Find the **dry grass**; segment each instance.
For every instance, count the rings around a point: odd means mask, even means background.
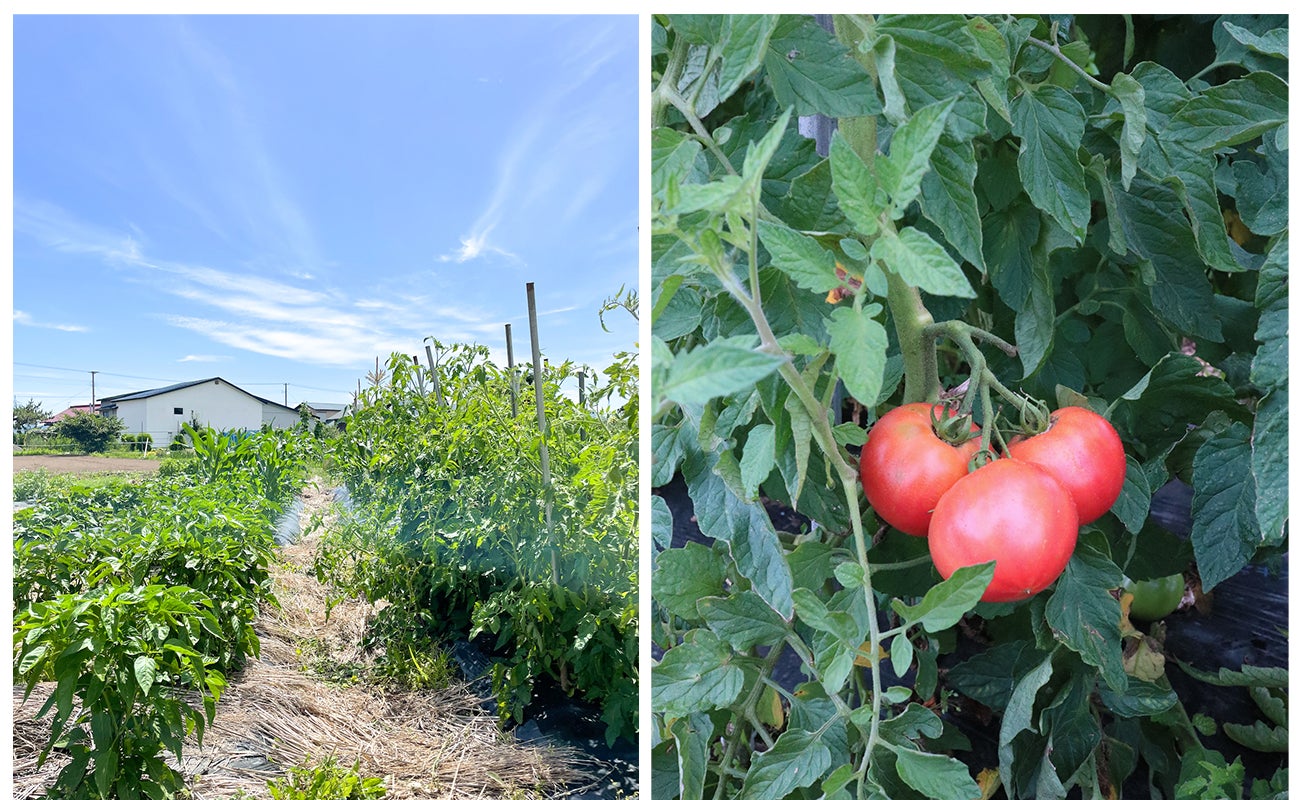
[[[261,657],[231,679],[202,745],[188,742],[182,767],[198,800],[230,797],[241,791],[249,796],[266,797],[266,780],[282,775],[290,767],[334,756],[344,766],[357,762],[362,775],[384,776],[389,798],[537,798],[562,796],[561,787],[586,781],[594,762],[573,749],[520,744],[499,731],[497,720],[480,707],[479,699],[463,685],[436,692],[396,691],[368,685],[340,686],[305,672],[304,651],[340,663],[362,663],[374,656],[363,653],[358,643],[375,608],[356,600],[337,605],[326,618],[327,591],[309,572],[319,535],[313,535],[283,550],[285,563],[275,569],[280,609],[266,608],[257,624],[262,643]],[[53,684],[39,686],[26,704],[17,688],[14,694],[14,797],[25,798],[41,794],[68,759],[55,753],[40,770],[34,764],[49,731],[48,722],[32,719],[53,688]],[[309,486],[304,495],[304,522],[313,514],[329,514],[329,494],[318,486]]]

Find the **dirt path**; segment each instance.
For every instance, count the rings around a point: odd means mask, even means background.
[[[125,458],[85,455],[14,455],[13,460],[13,469],[15,473],[22,471],[32,471],[43,469],[51,473],[149,472],[157,471],[162,462],[156,459]]]
[[[312,533],[281,550],[283,561],[272,568],[279,608],[264,608],[255,624],[261,641],[261,657],[230,678],[230,685],[219,702],[214,723],[207,729],[202,747],[187,741],[181,766],[195,800],[237,797],[268,798],[267,781],[284,775],[288,768],[334,756],[341,765],[357,764],[362,776],[384,776],[388,800],[475,798],[530,800],[558,796],[559,787],[583,782],[592,759],[570,749],[521,743],[500,731],[496,719],[481,708],[479,700],[463,683],[438,691],[401,691],[360,683],[350,685],[326,681],[314,667],[323,662],[355,664],[375,657],[360,648],[361,638],[378,607],[358,600],[342,601],[325,614],[330,591],[315,579],[312,566],[324,530],[333,523],[332,491],[311,483],[302,494],[301,528]],[[15,687],[15,798],[32,797],[49,784],[68,758],[55,753],[41,769],[35,769],[35,756],[49,723],[31,719],[54,687],[43,683],[26,703],[21,703],[21,687]],[[311,526],[312,518],[324,518],[324,525]]]

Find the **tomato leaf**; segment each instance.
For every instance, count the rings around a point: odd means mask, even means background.
[[[983,221],[984,256],[989,268],[990,279],[1002,300],[1016,312],[1024,312],[1034,274],[1034,247],[1040,236],[1040,211],[1028,203],[1020,202],[988,214]]]
[[[737,650],[747,650],[757,645],[771,646],[779,644],[788,631],[787,624],[762,599],[752,592],[740,592],[724,597],[705,597],[696,604],[700,615],[718,636]]]
[[[671,547],[673,528],[673,519],[671,511],[663,497],[654,494],[651,499],[652,539],[656,550],[666,550]]]
[[[836,308],[832,313],[828,328],[831,339],[830,347],[846,389],[857,400],[865,405],[873,404],[880,392],[883,381],[888,343],[885,328],[869,315],[872,311],[879,312],[879,306],[873,305],[861,310],[850,307]]]
[[[884,210],[885,201],[874,171],[868,169],[862,159],[837,130],[832,136],[829,160],[834,192],[841,209],[850,223],[859,234],[866,236],[875,235],[879,229],[879,218]]]
[[[1039,664],[1018,680],[1008,702],[999,733],[998,745],[999,771],[1010,796],[1016,787],[1013,766],[1015,759],[1014,743],[1021,731],[1034,731],[1034,707],[1038,691],[1052,676],[1052,659],[1049,653]]]
[[[1163,688],[1156,684],[1136,679],[1131,679],[1125,692],[1115,692],[1105,687],[1101,687],[1100,696],[1104,704],[1119,717],[1129,718],[1152,716],[1161,713],[1173,707],[1178,700],[1177,695],[1170,689]]]
[[[681,404],[702,404],[715,397],[731,394],[749,387],[777,369],[783,361],[780,357],[738,344],[733,340],[717,339],[674,358],[662,387],[663,397]]]
[[[1137,170],[1139,155],[1146,138],[1146,122],[1145,93],[1141,84],[1131,75],[1120,73],[1114,76],[1111,83],[1114,95],[1119,102],[1124,118],[1121,135],[1119,140],[1121,156],[1121,177],[1123,189],[1127,190]]]
[[[931,169],[922,177],[920,198],[923,215],[936,225],[962,257],[973,264],[982,272],[986,271],[983,231],[974,186],[977,170],[974,145],[969,141],[958,141],[945,133],[939,140],[931,155]]]
[[[955,101],[951,99],[928,105],[916,111],[909,120],[897,128],[891,140],[889,156],[876,160],[876,167],[881,187],[889,195],[896,220],[919,194],[923,177],[930,169],[930,157],[938,142]]]
[[[705,597],[724,594],[725,590],[725,570],[720,556],[713,550],[694,542],[688,542],[684,547],[665,550],[657,558],[658,567],[654,574],[653,581],[655,599],[672,614],[688,620],[699,620],[703,618],[697,608],[697,601]]]
[[[814,239],[783,225],[760,220],[757,225],[759,239],[770,254],[772,265],[790,277],[800,288],[814,292],[823,293],[843,285],[843,281],[835,275],[835,260],[833,254],[824,248]]]
[[[896,233],[887,231],[874,241],[871,250],[872,258],[898,274],[906,283],[934,295],[963,297],[967,298],[974,297],[975,293],[961,269],[944,248],[922,231],[908,227]]]
[[[796,789],[808,787],[820,779],[832,763],[830,750],[815,733],[799,729],[791,729],[782,733],[772,748],[754,756],[737,800],[781,800]]]
[[[710,715],[703,713],[694,713],[673,723],[670,730],[673,738],[677,743],[680,800],[702,800],[709,761],[709,749],[714,727]]]
[[[931,588],[916,606],[907,606],[895,598],[893,609],[910,625],[918,625],[930,633],[936,633],[951,627],[976,605],[992,580],[995,565],[991,562],[959,568],[947,579]]]
[[[718,49],[721,60],[717,89],[719,102],[723,102],[734,93],[743,81],[759,69],[770,38],[777,25],[778,17],[774,15],[735,14],[722,16],[722,41]]]
[[[686,457],[682,469],[702,532],[726,543],[740,573],[751,581],[754,589],[783,619],[790,620],[794,612],[791,594],[793,583],[782,545],[765,510],[760,504],[748,502],[735,494],[712,468],[717,462],[717,456],[707,457],[697,450]]]
[[[1224,579],[1236,573],[1249,561],[1262,540],[1255,512],[1255,479],[1251,470],[1250,429],[1241,423],[1234,423],[1230,428],[1202,445],[1194,459],[1191,537],[1204,590],[1209,591]]]
[[[851,56],[848,50],[810,17],[786,14],[773,31],[763,58],[765,75],[780,106],[793,108],[798,115],[805,116],[819,113],[831,117],[850,117],[872,115],[882,110],[872,82],[864,67]]]
[[[1123,691],[1127,683],[1121,657],[1121,643],[1119,631],[1120,612],[1119,601],[1109,592],[1120,585],[1123,575],[1110,559],[1086,546],[1080,545],[1068,563],[1046,607],[1046,619],[1056,636],[1087,663],[1099,668],[1106,684],[1115,691]]]
[[[1288,88],[1285,81],[1268,72],[1252,72],[1242,78],[1209,88],[1191,99],[1174,115],[1164,136],[1171,141],[1184,143],[1197,150],[1213,150],[1247,142],[1285,122],[1288,110]]]
[[[1085,227],[1090,217],[1090,200],[1077,150],[1082,139],[1086,116],[1083,108],[1073,96],[1058,86],[1044,85],[1032,90],[1027,89],[1011,101],[1013,132],[1022,140],[1018,163],[1021,181],[1034,204],[1048,213],[1077,240],[1082,241]]]
[[[894,751],[897,757],[896,768],[903,781],[927,797],[937,800],[969,800],[979,796],[980,791],[966,766],[957,760],[945,755],[918,752],[904,747],[896,747]]]
[[[1126,456],[1126,472],[1122,491],[1111,510],[1131,533],[1137,534],[1142,528],[1150,510],[1151,491],[1145,471],[1132,456]]]
[[[744,677],[742,669],[732,662],[733,652],[710,632],[697,631],[693,638],[666,651],[661,661],[653,667],[651,693],[654,710],[669,716],[682,717],[699,712],[728,706],[737,699],[744,684]]]

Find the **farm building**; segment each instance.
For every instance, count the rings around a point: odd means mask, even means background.
[[[350,404],[303,402],[297,407],[300,411],[305,408],[308,413],[317,420],[326,424],[338,426],[350,411]]]
[[[62,419],[78,413],[93,413],[98,408],[99,404],[82,404],[71,406],[43,420],[39,423],[41,427],[48,427],[53,425]]]
[[[170,441],[186,423],[210,426],[220,430],[258,430],[264,425],[282,429],[291,427],[299,422],[298,412],[294,409],[256,396],[219,377],[175,384],[155,389],[106,397],[101,400],[101,414],[123,420],[125,433],[148,433],[159,443]]]

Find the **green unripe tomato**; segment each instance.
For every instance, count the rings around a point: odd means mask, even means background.
[[[1185,582],[1182,573],[1135,583],[1125,579],[1125,591],[1133,595],[1133,601],[1130,610],[1130,618],[1142,621],[1153,621],[1161,619],[1173,612],[1179,605],[1185,593]]]

